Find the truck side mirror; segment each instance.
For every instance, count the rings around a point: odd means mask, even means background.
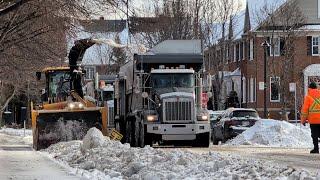
[[[36,72],[36,74],[37,80],[41,80],[41,72]]]

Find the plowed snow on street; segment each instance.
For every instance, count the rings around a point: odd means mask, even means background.
[[[307,127],[302,127],[290,124],[286,122],[269,120],[263,120],[239,136],[224,144],[207,148],[154,148],[150,147],[140,148],[133,148],[128,144],[122,144],[119,142],[110,140],[108,137],[104,137],[100,131],[94,128],[90,130],[82,141],[61,142],[39,152],[43,156],[47,157],[52,160],[51,164],[47,171],[60,172],[60,174],[53,174],[49,177],[61,177],[61,172],[68,171],[68,174],[75,174],[85,179],[200,179],[288,179],[292,180],[309,179],[320,179],[320,155],[310,155],[309,151],[311,147],[310,129]],[[21,144],[26,143],[18,136],[12,136],[19,140],[15,140]],[[1,153],[8,155],[8,151],[4,151],[0,150],[0,157],[4,157]],[[63,170],[57,171],[56,165],[59,163]],[[4,135],[0,130],[0,143]],[[0,170],[0,177],[5,172]],[[15,173],[13,170],[8,172]],[[31,158],[36,155],[30,155]]]
[[[246,146],[230,146],[225,145],[199,149],[197,148],[175,148],[155,149],[150,147],[140,148],[132,148],[127,144],[123,144],[111,140],[107,137],[105,137],[96,129],[91,129],[85,137],[83,141],[63,142],[53,145],[42,152],[55,160],[63,164],[71,167],[73,172],[90,179],[298,179],[320,179],[320,175],[317,171],[317,164],[318,156],[308,154],[307,149],[298,149],[298,150],[279,147],[278,148]],[[308,161],[308,167],[301,169],[302,161]],[[294,128],[287,124],[281,124],[287,132],[286,126]],[[292,135],[286,134],[286,140],[290,139]],[[312,164],[313,161],[315,168],[309,168]],[[282,162],[281,158],[288,160]],[[296,155],[301,153],[301,157]]]

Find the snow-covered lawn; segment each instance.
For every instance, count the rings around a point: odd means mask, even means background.
[[[21,129],[5,128],[1,128],[0,131],[0,133],[14,136],[32,136],[32,130],[30,129]]]
[[[301,124],[297,124],[297,125],[289,123],[285,121],[272,120],[268,119],[264,119],[256,122],[254,126],[244,132],[233,139],[227,142],[226,145],[253,145],[258,146],[279,147],[302,148],[309,148],[313,147],[310,130],[310,126],[302,126]]]
[[[25,130],[23,129],[3,128],[1,129],[0,130],[0,145],[11,145],[13,144],[18,145],[16,144],[25,145],[32,145],[32,130],[28,129]]]
[[[206,153],[200,154],[184,151],[178,149],[170,151],[148,147],[142,148],[132,148],[127,144],[122,144],[103,136],[99,130],[92,128],[85,137],[83,141],[62,142],[51,146],[47,149],[43,150],[41,153],[48,156],[53,159],[66,166],[70,166],[73,172],[89,179],[145,179],[149,180],[166,179],[290,179],[295,180],[307,178],[310,179],[316,179],[315,175],[311,174],[306,171],[301,171],[267,161],[257,160],[250,158],[246,158],[235,155],[228,155],[210,151]]]

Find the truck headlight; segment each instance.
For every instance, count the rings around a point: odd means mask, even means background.
[[[75,103],[71,102],[73,103],[69,103],[68,106],[70,109],[76,108],[75,107]]]
[[[158,120],[158,116],[156,115],[147,115],[147,121],[151,122],[156,121]]]
[[[208,120],[208,116],[206,115],[199,115],[198,117],[197,115],[197,120],[200,121],[207,121]]]
[[[84,104],[80,103],[79,102],[78,106],[80,109],[84,108]]]

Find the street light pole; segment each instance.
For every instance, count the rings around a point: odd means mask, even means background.
[[[270,48],[270,46],[267,41],[264,41],[264,43],[262,43],[262,47],[264,48],[264,118],[267,118],[268,114],[267,116],[267,51],[269,46]]]

